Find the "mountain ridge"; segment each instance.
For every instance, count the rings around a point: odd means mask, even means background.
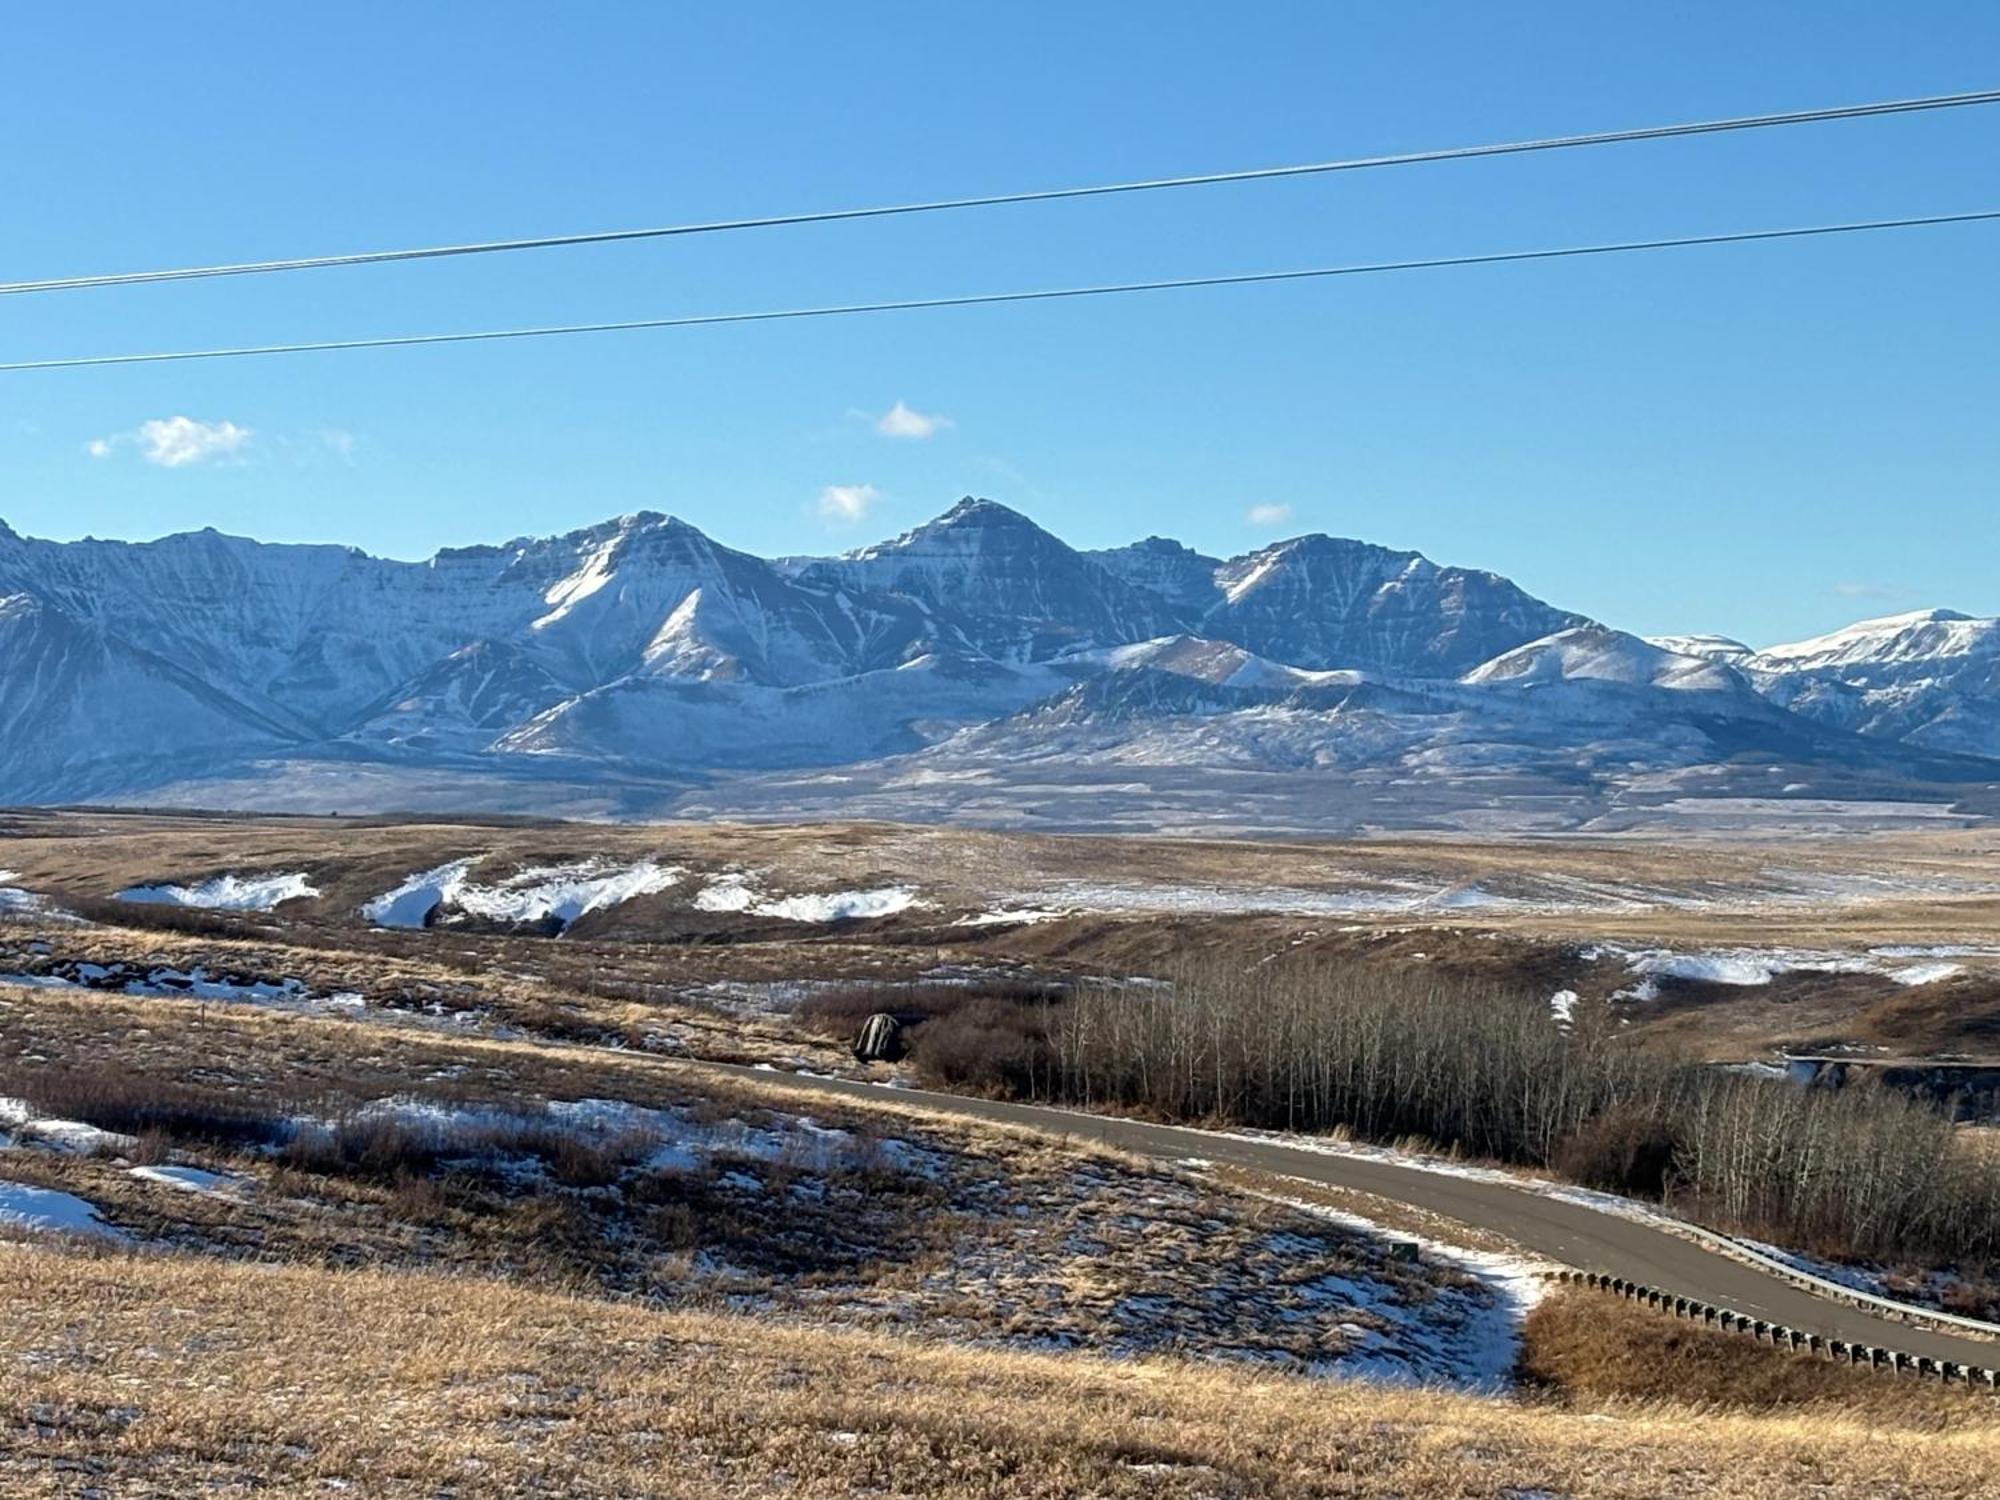
[[[0,800],[50,801],[235,784],[244,765],[336,762],[463,775],[473,805],[482,777],[714,777],[889,761],[1139,759],[1192,775],[1226,768],[1491,780],[1497,770],[1601,791],[1769,753],[1887,788],[2000,774],[1962,757],[2000,758],[2000,623],[1938,610],[1897,616],[1762,652],[1714,635],[1640,639],[1533,597],[1502,576],[1348,538],[1309,534],[1219,559],[1164,537],[1082,552],[1011,507],[971,496],[904,534],[832,557],[767,559],[726,547],[674,515],[646,509],[553,535],[442,549],[422,562],[388,560],[336,543],[266,543],[207,529],[141,542],[46,542],[0,527]]]

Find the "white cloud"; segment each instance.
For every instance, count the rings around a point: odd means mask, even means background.
[[[1293,506],[1281,503],[1254,504],[1245,511],[1245,519],[1248,524],[1258,527],[1278,527],[1288,524],[1293,518]]]
[[[169,418],[146,420],[130,431],[90,441],[85,447],[91,458],[104,459],[125,446],[136,446],[147,462],[163,467],[173,468],[236,455],[253,439],[253,430],[228,420],[206,422],[178,415]]]
[[[864,518],[882,496],[872,484],[828,485],[820,491],[817,508],[820,516],[827,521],[844,525],[855,524]]]
[[[1834,585],[1833,592],[1845,598],[1883,601],[1892,600],[1901,597],[1900,591],[1881,584],[1862,582],[1842,582]]]
[[[876,431],[886,437],[919,440],[928,439],[940,431],[955,425],[951,419],[942,415],[922,413],[911,408],[899,399],[894,405],[875,422]]]
[[[321,444],[326,450],[345,461],[351,464],[356,444],[355,434],[342,429],[327,428],[319,430],[318,437]]]

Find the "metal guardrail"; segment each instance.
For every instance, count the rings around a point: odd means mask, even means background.
[[[1564,1269],[1540,1273],[1545,1281],[1601,1290],[1684,1320],[1751,1338],[1775,1348],[1815,1356],[1854,1367],[1923,1379],[2000,1394],[2000,1369],[1923,1356],[1810,1333],[1602,1273]]]
[[[1823,1277],[1758,1250],[1734,1238],[1682,1220],[1676,1226],[1688,1236],[1742,1263],[1752,1265],[1826,1298],[1867,1312],[1878,1313],[1915,1326],[1926,1326],[1949,1332],[1965,1332],[2000,1342],[2000,1324],[1903,1302]]]

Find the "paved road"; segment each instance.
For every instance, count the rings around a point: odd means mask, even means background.
[[[1930,1331],[1831,1301],[1772,1274],[1651,1225],[1505,1184],[1256,1140],[1015,1103],[983,1100],[718,1064],[698,1064],[755,1079],[879,1103],[889,1099],[964,1117],[1023,1126],[1165,1160],[1201,1159],[1384,1196],[1504,1235],[1520,1246],[1568,1266],[1613,1275],[1808,1332],[1963,1363],[2000,1367],[2000,1341]]]

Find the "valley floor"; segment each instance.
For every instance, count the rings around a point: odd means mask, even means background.
[[[1141,994],[1182,955],[1207,954],[1252,973],[1288,953],[1477,977],[1531,992],[1537,1025],[1570,1024],[1539,998],[1571,986],[1642,1036],[1680,1030],[1752,1056],[1810,1020],[1856,1048],[1910,1035],[1973,1038],[2000,999],[2000,846],[1981,833],[1800,846],[1374,842],[1287,845],[1027,838],[881,826],[620,828],[80,814],[18,814],[0,852],[0,1493],[734,1494],[745,1493],[1590,1496],[1978,1495],[2000,1456],[2000,1418],[1968,1397],[1904,1399],[1851,1372],[1736,1378],[1772,1352],[1686,1344],[1676,1382],[1648,1384],[1653,1334],[1634,1333],[1617,1359],[1590,1344],[1620,1310],[1542,1301],[1524,1245],[1322,1173],[1230,1163],[1221,1145],[1136,1155],[1069,1135],[838,1078],[908,1085],[922,1069],[857,1066],[845,1043],[875,1010],[985,1004],[1107,982]],[[1758,1416],[1743,1390],[1790,1392]]]

